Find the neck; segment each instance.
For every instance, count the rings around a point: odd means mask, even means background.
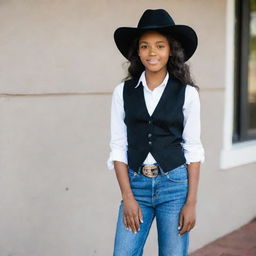
[[[152,90],[162,83],[167,73],[167,72],[166,68],[165,70],[162,70],[158,72],[153,72],[146,70],[145,71],[145,76],[147,84],[150,90]]]

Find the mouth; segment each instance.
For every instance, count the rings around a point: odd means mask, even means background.
[[[160,60],[153,59],[150,59],[146,60],[149,64],[154,65],[160,62],[158,61]]]

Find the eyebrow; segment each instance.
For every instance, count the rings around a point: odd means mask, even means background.
[[[155,43],[166,43],[166,41],[160,40],[162,41],[158,41]],[[148,44],[147,43],[149,42],[145,41],[141,41],[140,43],[139,41],[139,44],[144,43]]]

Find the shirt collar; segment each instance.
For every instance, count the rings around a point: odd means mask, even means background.
[[[136,84],[135,88],[137,88],[142,81],[142,84],[144,87],[147,86],[145,74],[145,70],[144,70],[141,75],[139,79],[137,84]],[[169,78],[169,74],[167,70],[167,73],[163,81],[159,86],[163,86],[164,84],[164,87],[167,83]]]

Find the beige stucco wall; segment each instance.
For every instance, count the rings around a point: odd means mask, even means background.
[[[219,163],[222,144],[225,79],[225,42],[226,2],[221,0],[203,1],[168,1],[164,0],[120,1],[113,0],[107,1],[58,0],[44,1],[15,0],[11,1],[1,0],[0,5],[0,121],[0,199],[1,209],[0,228],[1,232],[0,247],[0,255],[39,256],[57,256],[108,255],[112,254],[117,213],[121,197],[114,171],[106,170],[106,161],[109,153],[111,92],[124,75],[121,65],[124,60],[115,47],[113,40],[113,30],[119,26],[136,26],[139,18],[146,8],[165,8],[172,14],[177,24],[189,24],[199,33],[199,49],[190,61],[192,71],[197,83],[201,87],[202,139],[206,153],[206,160],[202,167],[198,194],[197,217],[197,226],[191,231],[190,252],[249,221],[256,213],[254,198],[255,163],[220,171]],[[156,227],[154,222],[144,250],[147,256],[157,256],[157,240]]]

